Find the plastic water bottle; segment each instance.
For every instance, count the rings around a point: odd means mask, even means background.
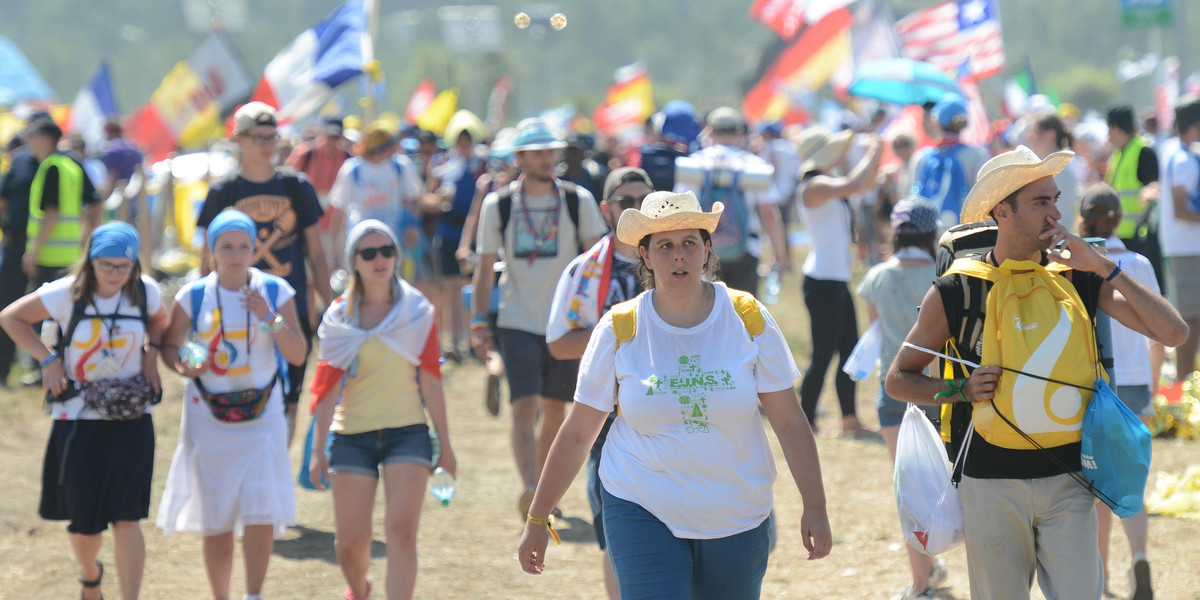
[[[345,290],[348,284],[349,280],[348,272],[344,269],[337,269],[330,275],[330,286],[332,291],[335,296],[340,296]]]
[[[204,365],[208,358],[208,352],[206,348],[198,343],[189,341],[182,346],[179,351],[179,357],[183,364],[189,369],[194,369],[199,368]]]
[[[439,466],[434,472],[430,479],[430,490],[433,496],[444,506],[448,506],[455,492],[455,476]]]
[[[763,302],[766,305],[773,305],[777,303],[781,289],[780,270],[780,266],[773,266],[766,279],[765,286],[765,292]]]

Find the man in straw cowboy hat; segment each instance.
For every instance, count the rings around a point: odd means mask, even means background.
[[[976,434],[965,456],[959,488],[972,597],[986,598],[1028,598],[1035,568],[1045,598],[1100,598],[1104,585],[1097,545],[1097,518],[1091,493],[1071,479],[1081,468],[1079,439],[1032,450],[1001,447]],[[962,223],[994,219],[998,225],[997,243],[981,260],[1034,277],[1038,264],[1059,263],[1071,269],[1048,275],[1071,284],[1090,317],[1099,308],[1133,330],[1171,346],[1182,344],[1189,329],[1176,311],[1161,297],[1135,281],[1115,263],[1058,223],[1063,217],[1054,205],[1059,192],[1053,176],[1065,168],[1074,153],[1067,151],[1053,153],[1041,160],[1028,148],[1022,146],[986,161],[962,208]],[[964,379],[943,380],[922,374],[932,357],[923,349],[940,348],[949,341],[964,360],[980,363],[980,350],[960,332],[967,278],[952,275],[938,278],[923,300],[917,321],[887,376],[886,391],[895,398],[922,404],[953,403],[952,430],[962,414],[1002,405],[1021,406],[1022,414],[1036,406],[1049,413],[1055,408],[1026,395],[1003,397],[1009,378],[1029,379],[1005,370],[1014,366],[991,364],[963,370]],[[1093,327],[1090,319],[1068,320],[1052,330]],[[1005,323],[989,323],[984,314],[982,330],[1012,331]],[[1014,337],[1035,328],[1030,322],[1019,328]],[[959,411],[970,402],[971,411]]]

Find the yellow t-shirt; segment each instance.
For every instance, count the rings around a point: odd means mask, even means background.
[[[426,423],[426,417],[420,395],[417,379],[417,367],[403,359],[375,338],[369,338],[362,345],[359,352],[357,377],[347,378],[341,402],[336,409],[330,430],[346,435]]]

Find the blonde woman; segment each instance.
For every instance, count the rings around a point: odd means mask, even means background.
[[[345,262],[354,272],[346,293],[327,310],[317,333],[321,341],[318,365],[312,388],[315,421],[309,476],[313,486],[323,490],[326,472],[333,491],[337,557],[347,584],[345,600],[364,600],[371,595],[370,569],[373,509],[381,474],[386,502],[387,599],[412,598],[417,574],[417,533],[423,497],[434,456],[427,420],[433,422],[439,446],[437,465],[453,475],[457,470],[447,425],[434,307],[421,293],[398,276],[399,240],[383,222],[374,219],[361,222],[348,233]],[[326,448],[328,431],[334,432]]]
[[[185,389],[179,441],[167,478],[156,522],[166,536],[178,531],[202,533],[204,562],[214,600],[229,599],[235,534],[241,535],[246,575],[246,600],[260,600],[274,540],[295,522],[295,505],[287,452],[287,426],[283,398],[287,372],[278,357],[295,366],[304,362],[307,347],[297,319],[293,289],[282,279],[252,268],[257,227],[247,214],[231,209],[218,214],[206,229],[214,271],[180,290],[176,297],[164,343],[163,361],[174,371],[190,380]],[[204,363],[196,367],[181,360],[179,349],[191,338],[207,349]]]

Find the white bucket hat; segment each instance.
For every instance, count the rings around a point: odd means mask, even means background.
[[[972,188],[964,201],[961,211],[960,223],[978,222],[987,220],[992,209],[1001,201],[1030,183],[1046,177],[1051,177],[1063,171],[1075,154],[1070,151],[1062,151],[1053,153],[1040,160],[1033,151],[1022,145],[1011,151],[1000,154],[985,162],[979,172],[976,183]]]
[[[711,234],[716,228],[722,214],[724,206],[722,202],[714,202],[711,212],[704,212],[694,192],[675,193],[662,191],[649,194],[643,199],[641,210],[624,210],[617,225],[617,239],[636,247],[642,238],[653,233],[693,229],[703,229]]]

